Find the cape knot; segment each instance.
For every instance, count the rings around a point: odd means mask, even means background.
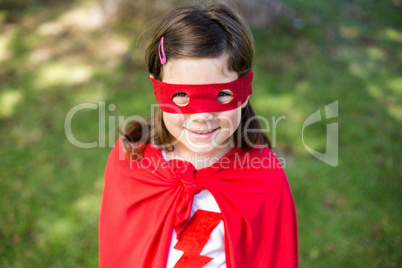
[[[198,194],[203,188],[202,186],[198,184],[194,181],[195,182],[190,182],[187,180],[180,179],[183,184],[186,190],[189,194],[194,195]]]
[[[176,159],[170,160],[171,162],[171,167],[175,174],[176,178],[182,182],[185,189],[189,194],[194,195],[198,194],[203,188],[201,185],[197,184],[195,176],[195,169],[193,165],[189,162]]]

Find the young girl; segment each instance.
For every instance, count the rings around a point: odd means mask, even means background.
[[[156,99],[160,108],[156,113],[153,124],[134,122],[112,150],[106,168],[100,218],[99,238],[100,244],[100,267],[177,267],[234,267],[238,268],[271,267],[298,267],[297,229],[295,207],[287,179],[281,166],[269,147],[269,140],[262,132],[249,100],[253,75],[251,70],[254,52],[252,36],[244,20],[235,12],[223,5],[189,6],[178,8],[165,15],[159,23],[147,50],[146,58]]]

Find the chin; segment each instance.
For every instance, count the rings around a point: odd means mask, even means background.
[[[208,153],[214,150],[215,148],[210,144],[190,144],[192,145],[186,144],[186,148],[190,151],[196,154],[203,154]]]

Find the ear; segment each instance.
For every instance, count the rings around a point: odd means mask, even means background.
[[[242,110],[245,106],[246,108],[246,106],[248,103],[249,98],[248,96],[246,100],[241,106]]]

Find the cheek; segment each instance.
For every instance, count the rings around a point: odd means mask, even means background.
[[[221,119],[223,124],[227,127],[233,128],[233,131],[236,130],[239,125],[241,117],[241,109],[240,107],[233,110],[227,111],[221,113],[220,116]]]
[[[184,116],[180,114],[169,113],[163,112],[163,121],[167,129],[171,132],[175,130],[175,129],[179,129],[182,127],[184,120]]]

